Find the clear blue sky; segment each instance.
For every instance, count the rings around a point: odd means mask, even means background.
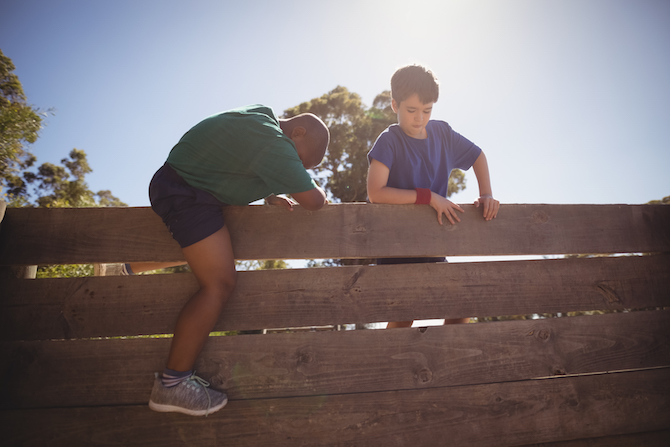
[[[0,47],[13,61],[30,103],[42,109],[56,108],[32,150],[41,162],[59,162],[72,148],[85,149],[94,172],[87,179],[92,190],[108,189],[131,206],[147,206],[147,183],[181,135],[200,119],[219,111],[260,101],[274,108],[277,113],[342,85],[361,95],[366,106],[385,89],[394,70],[409,63],[421,63],[433,69],[441,83],[441,93],[432,118],[448,121],[455,129],[482,147],[488,156],[495,196],[503,203],[644,203],[670,194],[670,2],[666,0],[423,0],[259,1],[188,0],[3,0],[0,4]],[[477,194],[476,179],[468,172],[468,189],[452,198],[461,204],[473,201]]]

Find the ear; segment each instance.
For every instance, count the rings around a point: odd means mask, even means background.
[[[305,127],[301,126],[295,126],[291,132],[290,138],[292,139],[296,137],[304,137],[306,133],[307,132]]]
[[[392,101],[391,105],[392,109],[396,114],[398,113],[399,105],[394,98]]]

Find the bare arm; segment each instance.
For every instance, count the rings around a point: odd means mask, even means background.
[[[490,176],[486,157],[483,150],[473,165],[473,169],[477,179],[479,187],[479,198],[474,203],[476,207],[482,206],[483,212],[483,216],[487,221],[496,217],[499,209],[499,201],[493,198]]]
[[[310,190],[304,192],[291,194],[292,197],[304,208],[310,211],[315,211],[321,209],[327,202],[326,195],[324,191],[318,185],[316,187]]]
[[[372,203],[407,204],[412,204],[416,202],[417,196],[416,190],[408,190],[395,188],[386,186],[387,184],[390,171],[388,167],[377,160],[373,159],[369,167],[367,183],[368,197]],[[455,211],[465,212],[460,206],[432,191],[430,205],[437,211],[438,221],[442,226],[442,214],[444,214],[451,223],[461,222]]]
[[[377,160],[372,159],[368,172],[367,183],[367,187],[368,197],[372,203],[405,204],[413,204],[416,200],[416,191],[400,189],[387,186],[388,179],[390,170],[387,166]]]

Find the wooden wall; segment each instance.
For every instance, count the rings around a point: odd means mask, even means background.
[[[0,426],[9,445],[388,446],[470,445],[483,446],[559,445],[564,446],[667,445],[670,438],[670,317],[670,265],[670,207],[645,205],[504,205],[497,220],[485,223],[471,205],[459,225],[439,225],[430,207],[342,203],[314,213],[297,208],[293,213],[269,206],[229,207],[225,211],[238,259],[363,258],[393,256],[479,256],[483,255],[646,254],[639,256],[522,260],[465,263],[364,266],[241,272],[237,289],[215,330],[224,331],[437,318],[481,317],[588,312],[596,315],[387,330],[281,333],[210,337],[196,370],[229,393],[230,402],[223,410],[206,418],[154,413],[147,406],[154,371],[162,370],[171,339],[132,336],[171,333],[179,309],[198,286],[191,274],[0,281]],[[181,260],[180,250],[156,216],[147,208],[89,209],[7,209],[0,231],[0,265]]]

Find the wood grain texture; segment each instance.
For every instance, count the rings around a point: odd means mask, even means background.
[[[237,287],[214,330],[220,331],[345,324],[357,322],[402,321],[416,319],[517,315],[579,311],[633,309],[670,306],[670,253],[656,256],[441,264],[415,264],[240,272]],[[0,340],[68,339],[107,336],[172,333],[175,320],[183,305],[198,287],[192,274],[167,275],[0,281],[4,296],[0,301]]]
[[[661,430],[659,431],[625,434],[614,436],[609,436],[594,438],[555,442],[530,444],[522,447],[667,447],[670,443],[670,430]]]
[[[666,366],[670,365],[670,310],[594,316],[442,326],[425,329],[404,329],[210,337],[195,368],[216,387],[226,390],[232,400],[276,397],[341,394],[404,389],[420,389],[528,379],[538,377]],[[110,340],[0,343],[0,371],[4,372],[0,400],[5,408],[24,408],[58,406],[89,406],[135,404],[147,401],[153,378],[152,371],[162,371],[169,347],[170,339]]]
[[[236,259],[295,259],[481,255],[656,252],[670,251],[670,208],[663,205],[503,205],[497,219],[486,223],[473,205],[465,205],[461,224],[439,226],[434,211],[428,206],[350,203],[329,205],[314,213],[297,207],[292,213],[278,207],[264,206],[228,207],[223,211],[232,236]],[[0,238],[0,264],[53,264],[183,260],[181,252],[158,217],[148,208],[33,209],[28,208],[7,209]]]
[[[206,418],[195,418],[178,414],[163,414],[150,411],[145,404],[134,406],[5,411],[0,414],[0,427],[7,445],[35,446],[112,445],[174,446],[179,445],[251,447],[380,446],[416,446],[455,445],[504,447],[670,429],[670,383],[667,370],[651,370],[601,375],[430,389],[426,390],[232,401],[223,410]]]

